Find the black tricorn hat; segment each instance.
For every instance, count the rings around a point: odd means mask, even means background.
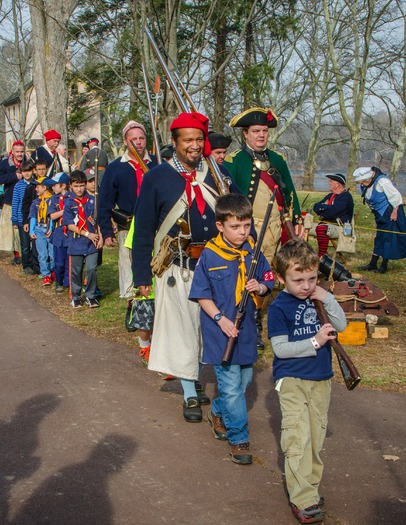
[[[346,182],[346,176],[339,173],[336,174],[327,174],[326,177],[341,184],[341,185],[345,186]]]
[[[269,128],[274,128],[278,125],[278,120],[276,116],[272,110],[268,108],[263,108],[256,107],[247,110],[232,118],[230,122],[230,127],[236,127],[245,128],[254,125],[265,125]]]
[[[83,147],[89,147],[89,146],[88,142],[82,142],[81,145]]]
[[[209,132],[208,140],[209,140],[212,150],[220,148],[225,149],[227,149],[230,144],[231,144],[232,140],[231,138],[220,133],[216,132]]]
[[[168,144],[164,146],[160,149],[160,151],[161,157],[167,160],[170,160],[173,156],[174,151],[174,147],[172,144]]]

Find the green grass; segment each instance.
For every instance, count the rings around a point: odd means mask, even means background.
[[[36,278],[23,276],[20,268],[9,265],[10,255],[2,252],[0,256],[0,267],[27,289],[37,302],[50,310],[67,323],[92,335],[134,347],[137,340],[136,335],[127,333],[124,323],[127,301],[119,298],[117,259],[117,248],[105,248],[103,252],[103,264],[98,271],[98,281],[103,294],[100,309],[82,309],[75,312],[69,305],[69,298],[65,295],[59,296],[52,290],[43,288]],[[364,346],[346,346],[345,348],[354,361],[362,376],[360,387],[401,392],[406,392],[406,359],[404,349],[406,330],[405,316],[406,308],[406,273],[405,260],[389,262],[389,273],[382,275],[373,273],[367,275],[396,305],[401,313],[399,317],[380,318],[380,323],[389,327],[389,338],[380,340],[368,339]],[[369,261],[373,245],[374,231],[369,230],[375,227],[374,219],[368,207],[363,205],[360,196],[355,196],[357,248],[357,253],[350,256],[346,268],[355,273],[358,266]],[[266,342],[266,349],[256,366],[271,369],[273,353],[269,342]],[[313,193],[309,195],[305,208],[311,210],[314,203],[320,200],[326,193]],[[299,198],[301,202],[308,192],[299,192]],[[342,382],[340,374],[335,363],[337,380]],[[310,239],[311,245],[316,246],[316,239]],[[264,324],[264,340],[266,332],[266,318]]]

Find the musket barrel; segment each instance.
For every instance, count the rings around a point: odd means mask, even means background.
[[[162,162],[158,139],[153,112],[151,100],[150,95],[147,75],[146,70],[144,64],[142,64],[142,70],[145,89],[150,120],[151,127],[153,136],[153,140],[155,145],[155,150],[158,163],[159,164],[163,163]]]
[[[168,82],[171,88],[180,108],[184,112],[196,112],[197,110],[186,90],[173,63],[174,71],[170,71],[168,66],[155,41],[149,29],[145,25],[145,32],[156,56],[166,76]],[[225,195],[229,193],[229,184],[231,181],[226,180],[219,168],[212,155],[209,155],[206,159],[220,195]],[[185,102],[184,97],[188,100],[189,105]],[[183,93],[183,96],[179,88],[178,83]],[[172,59],[168,56],[170,60]]]

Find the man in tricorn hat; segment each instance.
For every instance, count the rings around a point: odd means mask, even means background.
[[[267,148],[269,133],[269,128],[275,128],[278,122],[276,116],[270,109],[260,108],[252,108],[234,117],[230,122],[229,126],[242,128],[244,144],[241,148],[226,156],[224,165],[236,183],[253,205],[253,214],[256,230],[260,231],[268,203],[275,186],[278,186],[276,201],[262,247],[263,252],[271,264],[281,240],[282,226],[278,206],[287,209],[293,205],[294,214],[299,215],[300,209],[292,179],[287,165],[283,156]],[[264,345],[261,336],[262,327],[261,316],[261,307],[256,312],[257,318],[258,338],[257,345],[259,349],[263,349]]]
[[[97,157],[98,169],[98,185],[100,186],[105,170],[108,164],[108,159],[107,154],[104,150],[99,147],[99,140],[95,137],[89,139],[88,143],[89,147],[89,151],[85,154],[81,161],[80,166],[80,171],[85,171],[88,169],[95,169],[96,159]]]
[[[330,238],[337,239],[339,235],[339,231],[338,220],[343,223],[352,221],[354,209],[353,197],[345,187],[346,183],[346,178],[344,174],[337,173],[325,175],[329,180],[329,184],[330,192],[320,201],[314,205],[313,210],[319,217],[319,223],[311,228],[309,234],[317,237],[318,247],[318,255],[320,257],[327,253],[328,246]]]
[[[209,140],[211,147],[213,157],[217,164],[223,164],[227,153],[227,149],[230,145],[232,141],[231,138],[220,133],[214,132],[209,132]]]
[[[135,224],[132,255],[134,282],[143,296],[148,297],[151,291],[152,279],[151,261],[153,251],[158,261],[163,254],[160,249],[161,241],[171,240],[179,235],[179,220],[185,228],[181,235],[191,235],[190,243],[186,250],[186,256],[178,249],[175,259],[155,270],[155,320],[148,368],[180,378],[184,394],[183,415],[187,422],[202,422],[201,405],[210,402],[197,381],[199,373],[199,356],[201,352],[199,310],[198,304],[188,300],[194,269],[205,243],[218,234],[214,212],[217,188],[212,175],[204,158],[210,154],[210,145],[208,139],[208,118],[198,112],[180,114],[170,125],[174,150],[173,158],[145,174],[134,216]],[[230,191],[241,193],[234,183]],[[226,171],[220,165],[220,170],[226,176]]]

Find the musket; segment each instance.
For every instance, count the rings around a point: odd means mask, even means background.
[[[130,151],[135,158],[136,161],[139,165],[144,173],[148,172],[148,168],[146,165],[144,161],[139,154],[134,142],[134,140],[130,139],[131,146],[129,148]]]
[[[260,233],[258,237],[253,256],[247,276],[247,281],[251,280],[254,277],[258,263],[264,238],[272,212],[278,186],[275,185],[274,190],[270,198],[264,218]],[[248,290],[244,289],[240,302],[237,308],[236,316],[234,322],[235,327],[238,329],[245,313],[246,306],[250,293]],[[231,360],[236,339],[235,335],[228,338],[227,344],[222,359],[222,366],[227,366]]]
[[[175,70],[171,72],[154,39],[149,29],[145,25],[145,32],[160,65],[165,74],[175,99],[178,105],[183,112],[198,112],[190,97],[187,93],[186,89]],[[211,155],[206,158],[210,171],[215,182],[220,195],[224,195],[230,192],[229,187],[232,181],[223,175],[213,157]],[[183,97],[185,97],[189,104],[187,104]],[[183,96],[179,88],[179,87],[182,89]]]
[[[94,219],[95,223],[97,223],[97,219],[98,211],[97,213],[98,205],[98,190],[99,192],[98,186],[98,182],[99,154],[99,150],[97,146],[95,149],[96,151],[94,168],[95,172],[95,181],[94,202]]]
[[[144,64],[142,64],[142,70],[143,78],[145,89],[148,108],[150,119],[150,123],[152,131],[153,136],[153,140],[155,148],[155,152],[157,159],[158,164],[161,164],[162,162],[159,145],[156,127],[150,95],[149,89],[148,80]]]
[[[361,377],[357,369],[351,359],[337,339],[333,339],[328,341],[334,350],[338,361],[339,366],[345,382],[347,389],[351,390],[355,388],[361,380]],[[324,305],[320,300],[313,299],[313,303],[317,312],[319,319],[322,324],[331,323]],[[286,216],[284,222],[286,231],[290,239],[297,239],[298,237],[295,233],[293,224]]]

